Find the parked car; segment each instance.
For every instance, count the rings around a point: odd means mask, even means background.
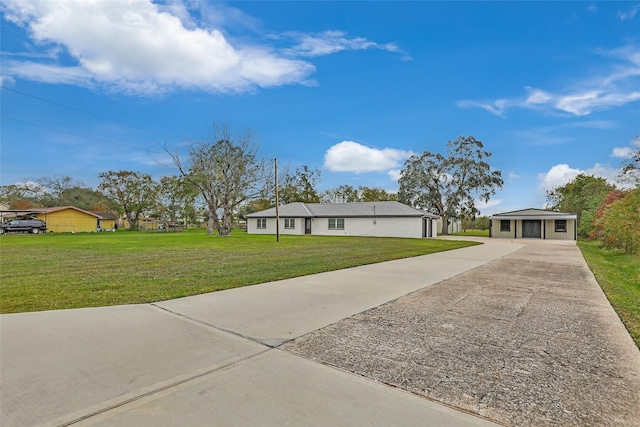
[[[12,220],[0,225],[0,234],[4,233],[15,232],[29,232],[35,234],[47,231],[46,224],[44,221],[36,219],[22,219],[18,220]]]

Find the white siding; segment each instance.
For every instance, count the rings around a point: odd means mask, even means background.
[[[421,238],[423,231],[423,219],[419,217],[402,218],[384,217],[372,218],[344,217],[344,229],[338,230],[329,230],[328,223],[328,218],[312,218],[311,230],[313,235],[358,236]],[[249,218],[247,224],[247,232],[251,234],[276,234],[275,218],[266,218],[266,229],[257,229],[257,218]],[[279,230],[281,235],[290,234],[304,235],[305,231],[304,226],[304,218],[295,218],[295,229],[284,229],[284,218],[280,218],[280,225]],[[433,237],[437,236],[436,220],[427,220],[431,222]]]
[[[346,217],[344,220],[344,230],[329,230],[328,225],[328,218],[314,218],[312,222],[312,234],[317,235],[367,236],[388,237],[405,237],[418,238],[422,237],[422,218],[392,218],[388,217],[380,218],[362,218]]]
[[[258,220],[255,218],[247,218],[247,232],[250,234],[276,234],[276,226],[275,218],[266,218],[266,228],[262,229],[257,228],[257,224]],[[285,223],[284,218],[279,218],[279,232],[281,235],[286,234],[304,234],[304,218],[295,218],[295,229],[285,229]]]

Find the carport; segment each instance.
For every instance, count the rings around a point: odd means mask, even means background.
[[[540,209],[531,208],[527,209],[502,213],[494,215],[490,217],[490,237],[503,238],[510,238],[514,239],[523,238],[545,239],[552,240],[571,240],[575,241],[577,238],[577,215],[573,213],[558,212]]]

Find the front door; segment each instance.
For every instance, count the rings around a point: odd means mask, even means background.
[[[541,220],[523,220],[522,225],[523,228],[522,233],[522,238],[541,238]]]
[[[305,234],[311,234],[311,218],[305,218]]]

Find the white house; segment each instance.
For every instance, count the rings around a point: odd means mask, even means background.
[[[438,216],[403,204],[395,201],[384,201],[382,202],[364,202],[328,204],[304,203],[300,202],[279,206],[278,210],[280,234],[355,236],[401,237],[413,238],[434,237],[438,234],[436,224]],[[276,234],[276,208],[272,208],[247,215],[247,232],[253,234]]]
[[[490,237],[519,239],[517,238],[534,238],[554,240],[577,240],[577,215],[573,213],[556,212],[547,210],[530,208],[521,210],[496,214],[490,217]]]

